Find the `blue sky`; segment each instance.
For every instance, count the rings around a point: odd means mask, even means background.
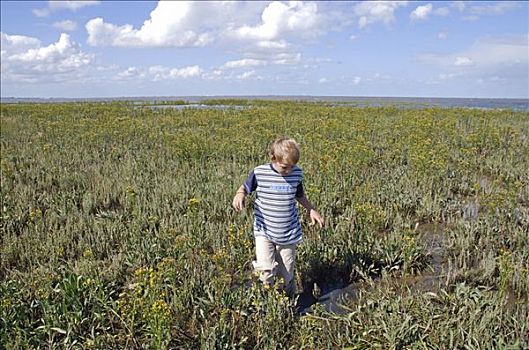
[[[1,1],[1,97],[106,97],[139,96],[240,95],[313,95],[529,98],[529,6],[528,2],[432,1],[301,2],[281,1],[264,2],[88,1]]]

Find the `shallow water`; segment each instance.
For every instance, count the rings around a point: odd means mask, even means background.
[[[161,97],[153,96],[129,97],[89,98],[34,98],[0,97],[1,103],[50,103],[73,102],[100,102],[123,101],[132,101],[142,103],[146,102],[169,101],[187,101],[188,105],[173,105],[172,108],[198,108],[202,101],[214,99],[268,100],[277,101],[296,101],[321,102],[339,106],[339,105],[352,106],[398,106],[408,108],[426,108],[431,107],[454,108],[497,109],[511,109],[517,111],[529,111],[529,99],[525,98],[438,98],[434,97],[430,98],[426,97],[383,97],[369,96],[365,97],[353,96],[291,96],[271,95],[261,96],[258,95],[254,96],[165,96]],[[164,108],[161,104],[159,108]],[[242,108],[247,106],[238,106]]]
[[[314,289],[316,288],[312,288],[300,294],[298,298],[298,312],[303,315],[311,312],[314,305],[319,305],[328,312],[331,312],[337,314],[343,314],[348,312],[347,308],[344,307],[344,304],[350,303],[356,299],[358,294],[358,291],[365,287],[358,283],[355,283],[347,285],[343,284],[317,286],[321,291],[321,295],[315,296]]]
[[[387,285],[389,287],[409,289],[424,292],[434,292],[439,290],[447,280],[447,263],[445,257],[444,238],[443,234],[444,226],[437,224],[423,224],[416,227],[417,232],[430,257],[429,268],[417,275],[409,275],[372,280],[374,283]],[[357,300],[359,292],[372,287],[369,283],[362,283],[360,282],[348,284],[338,281],[328,283],[324,282],[316,282],[299,295],[297,307],[300,315],[304,315],[311,312],[316,304],[328,312],[339,314],[347,313],[348,309],[345,305],[353,303]]]
[[[153,109],[166,109],[168,108],[180,110],[191,108],[192,109],[240,109],[247,108],[250,106],[232,105],[216,105],[194,104],[184,104],[186,105],[179,104],[177,105],[166,104],[162,105],[147,105],[142,107],[147,107]]]

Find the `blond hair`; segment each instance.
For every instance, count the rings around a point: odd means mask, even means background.
[[[288,137],[279,137],[271,144],[269,153],[271,158],[276,161],[281,162],[286,162],[291,164],[295,164],[299,161],[300,153],[299,146],[295,140]]]

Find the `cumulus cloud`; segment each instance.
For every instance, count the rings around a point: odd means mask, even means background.
[[[107,22],[102,18],[94,18],[87,22],[88,43],[93,46],[136,47],[202,47],[208,45],[222,43],[232,45],[243,45],[249,50],[274,52],[287,51],[291,49],[290,39],[303,39],[316,37],[328,30],[324,22],[330,20],[329,16],[324,18],[319,11],[317,3],[291,1],[287,2],[275,1],[269,3],[259,2],[236,2],[224,1],[220,2],[160,1],[140,28],[129,24],[119,25]]]
[[[160,1],[140,28],[134,28],[131,24],[119,25],[105,22],[103,18],[94,18],[87,22],[86,27],[88,34],[88,43],[93,46],[138,47],[201,47],[212,43],[224,33],[234,27],[238,22],[251,20],[262,7],[262,4],[223,1],[221,2]]]
[[[426,5],[423,5],[419,6],[410,14],[410,18],[413,20],[426,20],[432,11],[433,7],[434,6],[430,3]]]
[[[204,70],[197,65],[178,68],[173,68],[157,65],[144,68],[130,67],[116,74],[113,80],[119,80],[142,79],[153,81],[172,80],[177,80],[202,77]]]
[[[434,9],[433,5],[431,3],[427,3],[429,4],[418,6],[410,15],[410,19],[415,21],[422,20],[427,20],[430,15],[442,16],[446,16],[450,14],[450,11],[448,7],[443,7]]]
[[[30,49],[33,49],[40,46],[41,44],[40,40],[36,39],[36,38],[19,35],[10,35],[0,32],[1,50],[2,58],[6,58],[9,56],[25,52]]]
[[[318,28],[318,8],[316,3],[291,2],[285,3],[274,1],[265,8],[261,16],[261,23],[255,26],[251,26],[245,25],[238,28],[234,29],[233,34],[237,39],[262,40],[267,41],[276,39],[288,33],[296,33],[303,36],[312,36],[317,35],[321,32]]]
[[[48,6],[45,8],[38,8],[32,10],[33,14],[38,17],[44,17],[48,16],[51,12],[61,10],[65,10],[76,11],[81,8],[91,6],[98,5],[102,2],[98,1],[85,0],[81,1],[63,0],[58,1],[48,1]]]
[[[356,86],[356,85],[360,84],[360,83],[362,80],[362,78],[358,76],[356,76],[352,79],[351,83]]]
[[[395,21],[395,11],[400,7],[406,6],[408,2],[406,1],[365,1],[357,4],[353,7],[353,13],[358,19],[358,27],[363,28],[374,23],[381,22],[388,25]]]
[[[58,41],[47,46],[42,46],[40,40],[33,38],[24,36],[10,35],[0,32],[2,49],[1,53],[2,63],[1,70],[3,79],[25,82],[46,81],[59,81],[68,80],[74,75],[81,74],[83,68],[88,67],[93,60],[94,56],[83,52],[78,44],[72,41],[69,35],[65,33],[61,34]]]
[[[157,6],[151,13],[149,19],[145,21],[139,29],[135,29],[132,25],[128,24],[120,26],[105,22],[102,18],[95,18],[87,22],[86,27],[88,34],[88,43],[93,46],[139,47],[197,47],[204,46],[212,40],[212,34],[207,31],[200,32],[193,21],[196,17],[197,7],[204,7],[205,4],[180,1],[160,1]],[[214,6],[218,6],[216,2]]]
[[[55,22],[53,25],[54,28],[60,29],[64,31],[75,31],[77,28],[77,24],[75,21],[67,20],[62,20],[64,21]]]

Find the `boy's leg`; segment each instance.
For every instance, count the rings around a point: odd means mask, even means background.
[[[266,285],[273,285],[276,273],[277,267],[277,263],[275,260],[275,245],[271,242],[264,236],[255,236],[256,254],[256,259],[253,263],[254,268],[259,275],[259,279]]]
[[[276,259],[278,263],[278,275],[284,279],[285,283],[285,291],[289,297],[293,297],[295,293],[295,286],[294,273],[295,261],[296,243],[291,245],[280,245],[276,246],[277,252]]]

